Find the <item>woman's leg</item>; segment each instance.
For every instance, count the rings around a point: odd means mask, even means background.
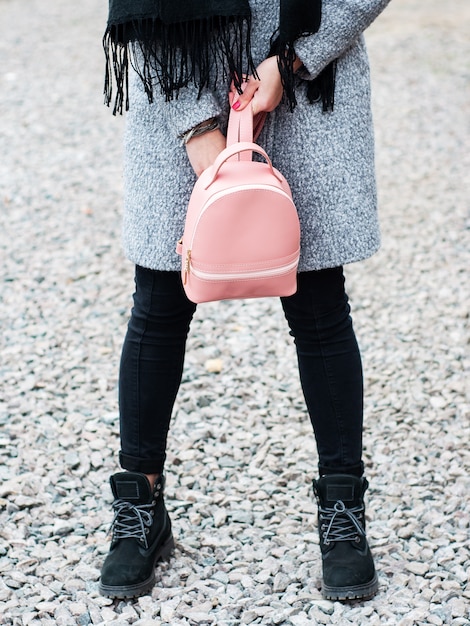
[[[345,291],[342,267],[323,270],[299,273],[298,278],[298,292],[292,296],[280,299],[296,345],[302,387],[317,443],[320,475],[344,473],[361,476],[363,472],[362,454],[363,398],[363,381],[361,359],[350,315],[350,309]]]
[[[181,381],[187,335],[196,306],[187,299],[182,286],[179,272],[166,272],[150,270],[137,266],[135,277],[136,289],[134,295],[134,305],[123,347],[120,370],[119,391],[121,442],[120,462],[124,469],[150,474],[160,474],[163,470],[167,437],[173,406]]]
[[[113,598],[129,598],[148,593],[155,583],[155,563],[169,556],[174,547],[171,522],[164,503],[164,479],[162,475],[165,458],[166,443],[173,406],[182,376],[186,340],[190,323],[196,307],[187,299],[182,286],[179,272],[162,272],[136,267],[134,304],[122,352],[119,387],[121,432],[121,446],[120,459],[122,467],[128,471],[116,474],[110,479],[114,500],[113,536],[109,553],[102,567],[99,589],[103,595]]]
[[[368,484],[362,473],[363,381],[361,359],[350,316],[350,309],[345,291],[342,268],[302,273],[298,276],[298,293],[282,300],[285,313],[296,343],[301,381],[318,446],[320,479],[313,481],[314,492],[318,503],[318,525],[323,572],[322,591],[325,598],[332,600],[351,600],[371,597],[377,591],[378,585],[373,559],[366,539],[364,494]]]

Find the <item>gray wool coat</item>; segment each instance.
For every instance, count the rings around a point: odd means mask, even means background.
[[[373,129],[370,105],[370,81],[368,60],[362,33],[387,5],[390,0],[325,0],[323,4],[321,28],[317,34],[297,40],[295,49],[312,79],[333,59],[338,58],[334,112],[323,113],[321,103],[310,104],[301,87],[297,94],[298,104],[293,113],[284,103],[269,115],[258,141],[267,151],[276,167],[282,172],[290,184],[301,223],[301,252],[299,271],[323,269],[361,260],[370,256],[378,249],[380,241],[376,202]],[[229,110],[227,93],[229,85],[219,85],[216,91],[207,90],[197,100],[195,88],[189,86],[174,100],[167,103],[162,95],[149,104],[136,73],[132,72],[130,91],[130,107],[126,122],[124,160],[124,202],[123,241],[125,253],[131,261],[144,267],[162,270],[179,270],[181,261],[174,248],[183,231],[186,209],[195,178],[179,135],[208,118],[219,115],[223,128],[227,122]],[[279,2],[271,0],[250,0],[253,15],[252,50],[255,63],[261,62],[268,54],[270,37],[278,25]]]

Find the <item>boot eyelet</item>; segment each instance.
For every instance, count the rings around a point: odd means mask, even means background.
[[[360,543],[361,539],[360,539],[359,535],[357,535],[354,540],[356,544]]]

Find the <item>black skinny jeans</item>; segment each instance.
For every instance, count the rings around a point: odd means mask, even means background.
[[[342,267],[304,273],[298,274],[298,290],[295,295],[281,299],[283,309],[296,345],[301,383],[317,444],[320,475],[331,473],[348,473],[360,476],[363,472],[362,451],[363,383],[361,359],[352,324]],[[121,441],[120,464],[125,469],[150,474],[163,472],[166,453],[166,445],[172,410],[181,380],[187,335],[196,306],[186,298],[179,273],[156,271],[136,266],[134,304],[122,352],[119,387]]]

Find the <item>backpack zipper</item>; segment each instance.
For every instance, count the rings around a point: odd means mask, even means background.
[[[184,285],[188,284],[187,283],[187,279],[190,272],[191,266],[191,250],[189,249],[186,254],[185,264],[184,279]]]
[[[197,278],[204,280],[221,281],[227,281],[268,278],[277,276],[291,271],[297,267],[298,263],[298,258],[285,265],[275,268],[270,268],[262,270],[255,270],[246,272],[218,273],[208,272],[194,268],[190,263],[191,257],[190,250],[188,250],[185,267],[185,285],[187,281],[187,276],[191,273]]]

